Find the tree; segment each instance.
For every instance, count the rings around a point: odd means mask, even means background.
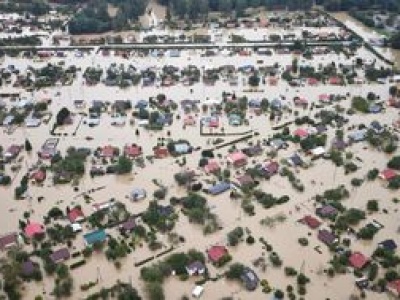
[[[397,33],[393,35],[390,39],[390,41],[392,48],[396,49],[400,49],[400,32],[397,32]]]
[[[57,114],[56,119],[56,124],[59,125],[59,126],[64,124],[66,119],[70,116],[70,112],[67,107],[63,107]]]
[[[255,87],[259,86],[260,80],[260,79],[256,73],[254,73],[250,76],[249,76],[248,80],[248,84],[253,87]]]
[[[242,264],[238,263],[235,263],[231,264],[228,270],[225,275],[229,279],[240,279],[243,273],[245,267]]]
[[[27,138],[25,141],[25,151],[29,152],[32,151],[32,146],[29,140]]]
[[[277,299],[283,299],[284,297],[284,292],[278,289],[274,292],[274,297]]]
[[[146,292],[148,296],[149,300],[164,300],[165,298],[165,297],[162,285],[158,282],[148,282],[146,285]]]
[[[133,164],[131,160],[128,158],[124,156],[120,156],[118,159],[117,164],[117,173],[120,174],[124,174],[131,173]]]
[[[367,210],[371,212],[375,212],[379,211],[379,204],[377,200],[375,200],[371,199],[373,200],[368,200],[367,205]]]
[[[388,168],[394,169],[396,170],[400,170],[400,156],[395,156],[390,159],[390,160],[387,164]]]

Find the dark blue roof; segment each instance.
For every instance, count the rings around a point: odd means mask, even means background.
[[[393,239],[388,239],[386,240],[385,240],[379,243],[379,246],[387,250],[391,250],[392,251],[396,249],[397,247],[397,245]]]

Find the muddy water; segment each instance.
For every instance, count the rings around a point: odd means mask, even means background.
[[[350,181],[353,177],[361,178],[373,167],[384,169],[388,157],[380,152],[365,148],[360,144],[349,149],[363,159],[363,163],[357,163],[361,168],[353,175],[344,175],[343,169],[337,169],[328,161],[316,161],[312,167],[296,174],[306,186],[305,192],[300,194],[293,190],[286,178],[276,176],[260,185],[262,189],[277,196],[289,195],[291,200],[285,205],[266,210],[256,203],[256,216],[250,217],[243,213],[238,202],[230,200],[228,194],[207,198],[212,211],[217,214],[223,227],[221,231],[204,237],[200,227],[189,224],[185,216],[180,215],[175,231],[186,238],[186,242],[179,247],[178,251],[185,251],[191,248],[203,250],[216,243],[222,244],[226,243],[226,233],[238,226],[247,227],[257,240],[262,236],[271,244],[284,261],[284,265],[302,269],[311,279],[306,299],[345,299],[354,291],[353,276],[347,275],[329,279],[321,273],[327,266],[330,256],[326,247],[317,240],[316,234],[295,221],[314,211],[313,204],[309,199],[314,195],[343,183],[351,190]],[[107,188],[91,194],[93,203],[106,201],[112,197],[124,203],[133,214],[143,211],[148,206],[148,199],[137,203],[130,202],[127,197],[132,188],[144,187],[150,197],[157,188],[151,180],[158,179],[170,189],[167,197],[184,195],[184,190],[176,185],[172,175],[181,170],[173,158],[157,160],[152,165],[147,161],[144,169],[135,167],[132,175],[121,177],[111,175],[92,179],[86,174],[79,184],[79,192],[75,192],[70,185],[52,186],[50,177],[45,183],[44,187],[32,186],[29,191],[33,202],[13,200],[13,190],[29,166],[36,162],[36,156],[23,154],[25,160],[21,164],[22,169],[16,176],[11,187],[0,189],[2,210],[12,212],[4,214],[0,221],[2,233],[15,230],[24,211],[33,209],[32,220],[40,221],[49,209],[56,205],[63,209],[74,204],[81,204],[86,215],[92,212],[91,204],[85,203],[81,197],[75,197],[81,192],[103,186]],[[64,105],[74,111],[73,99],[85,99],[89,106],[91,100],[98,99],[112,102],[119,99],[131,99],[135,101],[164,93],[171,99],[178,101],[188,98],[220,100],[222,91],[234,91],[240,96],[247,87],[240,76],[238,87],[230,87],[227,82],[219,82],[214,87],[197,84],[191,87],[176,86],[167,88],[147,87],[133,87],[123,90],[98,85],[93,87],[84,86],[81,74],[72,86],[51,88],[46,91],[54,99],[50,109],[55,114]],[[169,130],[173,139],[186,138],[195,146],[207,147],[208,138],[199,136],[199,127],[182,128],[182,120],[175,120],[172,126],[160,132],[149,133],[140,128],[140,137],[135,136],[136,126],[114,127],[110,125],[110,114],[103,114],[100,126],[92,128],[82,125],[75,136],[69,135],[60,137],[59,148],[63,154],[70,145],[78,147],[82,146],[94,148],[110,144],[121,147],[128,143],[136,143],[143,147],[145,155],[149,155],[160,137],[166,137]],[[172,64],[180,67],[191,64],[207,68],[235,62],[237,66],[256,63],[261,58],[266,66],[279,62],[282,67],[291,64],[293,55],[274,55],[270,57],[223,57],[203,58],[200,52],[183,52],[181,58],[133,58],[126,60],[119,57],[86,56],[80,60],[71,55],[66,60],[67,64],[75,64],[85,68],[92,65],[108,66],[111,62],[133,64],[140,69],[155,65]],[[85,266],[71,272],[75,281],[74,299],[80,299],[89,293],[80,292],[80,284],[99,279],[99,284],[89,292],[97,291],[103,286],[110,286],[118,279],[125,281],[132,280],[133,285],[143,292],[143,284],[139,279],[139,269],[134,267],[134,263],[152,255],[145,245],[122,261],[123,268],[117,272],[112,263],[106,261],[103,254],[94,254]],[[378,180],[351,191],[351,198],[344,203],[350,207],[365,207],[367,200],[374,198],[379,199],[382,208],[388,208],[389,214],[376,213],[373,217],[385,225],[371,244],[353,240],[352,248],[370,255],[376,242],[395,234],[398,225],[395,212],[396,207],[390,200],[397,194],[386,190]],[[291,88],[283,81],[276,86],[262,85],[263,92],[247,94],[249,98],[267,97],[271,100],[280,95],[285,95],[288,100],[296,96],[304,96],[311,102],[316,102],[320,93],[333,93],[365,96],[371,90],[385,100],[388,96],[388,85],[378,85],[342,87],[326,86]],[[217,299],[227,295],[236,299],[266,299],[260,289],[250,294],[238,284],[222,280],[205,284],[204,299]],[[23,143],[24,138],[29,138],[36,152],[48,136],[53,120],[49,124],[33,129],[18,128],[13,135],[0,134],[1,144],[6,147],[13,143]],[[254,141],[271,136],[273,123],[265,116],[256,117],[248,112],[249,126],[237,129],[229,127],[227,119],[223,118],[222,123],[226,131],[254,129],[261,133]],[[263,255],[268,256],[258,242],[251,247],[244,243],[230,250],[233,255],[233,260],[251,266],[254,259]],[[193,278],[183,283],[176,278],[169,278],[165,284],[166,299],[177,299],[184,294],[189,295],[194,285]],[[272,287],[283,289],[289,284],[295,285],[294,281],[285,277],[282,270],[268,266],[266,272],[256,269],[259,277],[267,279]],[[398,116],[398,112],[389,108],[384,115],[352,116],[349,125],[363,123],[367,124],[375,119],[390,125]],[[31,299],[45,290],[48,294],[54,284],[53,278],[46,278],[43,285],[26,284],[25,299]],[[271,229],[260,226],[259,221],[267,216],[272,216],[284,212],[288,217],[288,221]],[[346,63],[346,57],[331,55],[323,57],[317,57],[311,62],[300,60],[300,63],[324,64],[332,61]],[[30,64],[37,66],[44,65],[48,62],[35,63],[20,59],[6,58],[3,65],[13,64],[23,70]],[[187,168],[195,169],[203,179],[207,177],[198,168],[199,151],[187,157]],[[305,249],[298,244],[297,238],[307,236],[311,244]],[[296,147],[292,146],[287,150],[280,152],[277,160],[283,159],[295,151]],[[67,133],[73,132],[80,118],[76,117],[73,125],[61,130]],[[80,235],[73,246],[79,250],[84,248],[83,239]],[[361,49],[358,55],[372,60],[371,53]],[[224,271],[210,266],[210,272],[213,276]],[[309,110],[298,110],[300,115],[314,115]],[[321,245],[322,255],[313,250],[315,245]],[[385,295],[373,295],[373,299],[386,299]],[[293,119],[294,115],[284,115],[284,121]],[[159,239],[168,245],[167,238],[160,235]],[[39,203],[35,200],[42,195],[45,200]],[[226,156],[226,150],[222,149],[216,152]],[[334,130],[330,130],[328,140],[334,136]],[[340,103],[345,107],[349,106],[349,100]],[[116,230],[112,229],[107,232],[116,236]],[[296,204],[302,208],[299,212],[295,211]],[[86,141],[86,136],[91,136],[94,140]],[[225,165],[225,159],[220,159],[221,164]],[[312,180],[316,181],[315,185],[310,184]],[[61,96],[54,96],[59,91]],[[263,160],[265,156],[255,160]]]
[[[344,23],[344,24],[367,40],[371,38],[376,38],[382,36],[372,29],[366,26],[359,21],[350,16],[346,12],[337,13],[333,14],[336,18]],[[398,68],[400,65],[400,50],[393,49],[387,48],[382,48],[374,47],[385,56],[394,61]]]

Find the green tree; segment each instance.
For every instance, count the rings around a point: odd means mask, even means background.
[[[27,138],[25,141],[25,146],[24,144],[25,150],[25,151],[30,152],[32,151],[32,146],[29,140]]]
[[[127,157],[123,156],[121,156],[118,158],[117,165],[117,173],[120,174],[124,174],[131,173],[133,164],[131,160]]]

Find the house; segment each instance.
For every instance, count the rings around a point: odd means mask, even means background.
[[[328,205],[325,205],[316,209],[316,214],[320,216],[322,218],[329,218],[334,217],[337,215],[338,211],[336,208],[331,205],[327,204]]]
[[[110,209],[111,208],[115,205],[116,202],[114,200],[104,201],[106,202],[96,203],[92,205],[92,206],[95,212],[97,211],[106,210]]]
[[[118,149],[110,145],[107,145],[100,149],[100,151],[99,156],[103,158],[112,158],[116,156],[118,151],[117,151]]]
[[[258,285],[259,281],[259,279],[255,272],[251,269],[247,267],[245,267],[240,277],[245,286],[248,291],[252,291],[256,289]]]
[[[187,115],[186,117],[185,115],[184,121],[184,125],[187,126],[195,126],[196,124],[196,119],[191,115]]]
[[[29,238],[33,238],[34,236],[44,234],[45,232],[45,228],[42,224],[33,222],[29,222],[24,229],[25,236]]]
[[[46,171],[43,169],[38,169],[31,173],[30,178],[34,180],[36,183],[40,183],[44,181],[46,178]]]
[[[337,239],[336,237],[333,233],[326,229],[323,229],[318,231],[318,239],[322,242],[328,246],[330,246],[336,243]]]
[[[74,100],[74,107],[77,109],[81,109],[85,108],[86,104],[87,103],[83,100],[79,100],[81,99],[77,100]]]
[[[230,183],[226,182],[220,182],[208,188],[208,193],[215,196],[216,195],[218,195],[230,189],[231,187]]]
[[[13,124],[15,117],[12,115],[8,115],[10,116],[6,116],[3,121],[2,124],[4,126],[9,126]]]
[[[382,111],[382,109],[383,109],[381,105],[373,103],[369,105],[368,112],[371,113],[376,114]]]
[[[350,255],[349,260],[349,264],[356,269],[361,269],[366,266],[366,265],[369,261],[369,259],[360,252],[354,252]]]
[[[195,285],[197,286],[194,288],[192,292],[192,296],[195,298],[200,298],[202,294],[204,291],[204,287],[199,285]]]
[[[74,208],[70,210],[67,214],[67,218],[68,218],[71,224],[76,223],[84,221],[85,217],[85,216],[80,207],[74,207]]]
[[[331,145],[332,149],[336,150],[340,150],[340,151],[344,150],[347,146],[347,144],[344,140],[337,138],[333,139],[333,140]]]
[[[119,229],[122,234],[129,233],[133,231],[136,227],[137,225],[134,217],[131,217],[129,218],[119,226]]]
[[[135,188],[131,191],[130,195],[130,199],[134,201],[136,201],[140,200],[145,199],[147,195],[146,191],[142,188]]]
[[[52,262],[56,264],[64,261],[69,259],[70,257],[70,253],[68,249],[69,248],[61,248],[61,249],[54,251],[51,255],[50,253],[50,258]]]
[[[148,105],[148,101],[144,100],[139,100],[135,105],[135,109],[145,109]]]
[[[256,144],[256,145],[248,147],[242,150],[242,152],[246,155],[250,157],[256,156],[262,154],[263,150],[263,149],[260,144]]]
[[[309,228],[314,229],[318,228],[321,224],[321,222],[317,219],[316,218],[311,216],[312,215],[305,215],[300,221],[301,223],[306,224]]]
[[[35,118],[31,116],[32,117],[27,117],[25,120],[25,126],[29,128],[37,127],[41,125],[41,120],[39,118]]]
[[[369,128],[376,134],[381,134],[383,133],[385,129],[384,128],[379,122],[375,120],[376,121],[372,121]]]
[[[279,169],[279,164],[275,161],[269,160],[258,166],[258,169],[262,172],[264,177],[270,177],[278,173]]]
[[[293,133],[293,135],[296,137],[300,137],[298,138],[303,139],[307,137],[308,137],[309,133],[306,129],[300,128],[296,129]]]
[[[300,158],[299,154],[295,153],[293,155],[288,158],[287,157],[287,162],[292,166],[296,167],[298,166],[302,166],[304,162],[303,161],[301,157]]]
[[[308,100],[306,98],[300,97],[294,97],[293,102],[294,100],[294,105],[297,107],[307,107],[308,105]]]
[[[159,215],[163,217],[167,217],[171,216],[174,212],[174,208],[170,205],[164,205],[166,206],[161,205],[157,205],[157,211]]]
[[[96,243],[101,243],[105,241],[107,237],[107,236],[104,230],[103,229],[99,229],[92,232],[88,233],[83,236],[85,243],[87,246],[91,246]]]
[[[213,264],[217,263],[227,255],[229,254],[228,251],[228,250],[225,246],[215,245],[214,245],[206,251],[208,258]]]
[[[386,284],[386,287],[388,291],[397,297],[400,297],[400,279],[396,279],[396,280],[391,281]]]
[[[220,169],[221,169],[219,164],[216,160],[212,159],[209,159],[207,163],[208,164],[204,166],[204,171],[208,174],[214,174],[220,171]]]
[[[359,142],[365,140],[367,134],[367,130],[365,129],[361,129],[356,131],[351,132],[348,136],[351,141],[354,142]]]
[[[124,148],[124,155],[128,157],[136,157],[141,155],[142,153],[142,147],[139,146],[135,144],[131,144],[133,145],[126,145]]]
[[[176,143],[175,145],[174,143],[174,148],[173,148],[175,153],[178,154],[186,154],[191,152],[192,150],[191,146],[187,143]]]
[[[229,115],[228,118],[229,125],[234,126],[238,126],[242,124],[242,117],[240,115],[236,114],[233,114],[233,113]]]
[[[379,173],[379,178],[383,179],[384,180],[389,181],[396,177],[397,175],[397,173],[392,169],[388,168],[384,170]]]
[[[253,178],[249,175],[245,174],[247,175],[243,175],[236,178],[236,180],[238,184],[241,188],[245,186],[249,186],[254,184],[254,182]]]
[[[317,85],[318,84],[318,80],[315,78],[309,78],[307,79],[308,85],[313,86]]]
[[[167,148],[159,147],[155,147],[153,150],[153,151],[155,158],[161,159],[167,157],[169,154],[169,152]]]
[[[7,149],[4,153],[4,158],[8,159],[9,160],[16,158],[19,154],[22,149],[22,146],[16,145],[14,144],[7,148]]]
[[[0,237],[0,250],[6,250],[13,246],[14,246],[18,244],[18,235],[16,232],[12,232],[12,233],[7,234]]]
[[[312,154],[314,158],[319,157],[325,154],[326,151],[325,151],[324,147],[320,146],[318,147],[317,147],[311,150],[311,154]]]
[[[28,261],[24,261],[21,265],[21,271],[22,275],[28,277],[32,275],[34,273],[35,269],[35,264],[30,260],[26,260]]]
[[[391,251],[395,251],[397,249],[397,245],[395,241],[392,239],[388,239],[383,241],[378,244],[378,247],[383,249],[386,250]]]
[[[334,85],[341,85],[342,83],[342,82],[341,78],[337,77],[330,77],[329,80],[329,84]]]
[[[247,164],[247,157],[244,153],[240,151],[236,151],[236,152],[231,153],[227,156],[227,160],[229,164],[230,162],[233,166],[237,167],[241,167]]]
[[[276,150],[285,149],[288,147],[287,143],[281,139],[274,139],[269,142],[269,145]]]
[[[206,269],[205,265],[200,261],[195,261],[185,267],[187,272],[189,276],[199,275],[203,275],[205,273]]]
[[[319,101],[323,103],[330,103],[331,101],[331,97],[327,94],[320,94],[318,98]]]

